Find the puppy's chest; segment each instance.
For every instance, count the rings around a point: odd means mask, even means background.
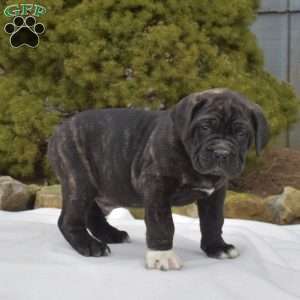
[[[212,184],[209,185],[204,181],[199,180],[199,178],[183,177],[181,181],[179,182],[177,187],[174,190],[174,192],[171,197],[171,201],[172,205],[177,206],[185,205],[188,204],[192,203],[198,199],[207,196],[207,192],[206,194],[205,189],[206,188],[214,189]]]

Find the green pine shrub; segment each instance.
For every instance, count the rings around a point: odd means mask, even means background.
[[[286,83],[280,82],[263,70],[263,59],[254,36],[248,28],[254,20],[258,2],[254,0],[236,0],[224,1],[168,0],[164,1],[146,0],[60,1],[48,0],[44,4],[48,12],[39,19],[47,28],[37,48],[33,49],[22,47],[13,50],[8,43],[8,34],[0,32],[0,68],[5,71],[0,77],[0,173],[6,173],[18,177],[33,178],[48,175],[48,168],[45,156],[47,140],[55,125],[68,114],[94,107],[143,107],[151,109],[163,109],[171,106],[184,96],[193,92],[215,87],[228,87],[243,93],[263,107],[268,117],[274,135],[294,121],[297,115],[297,100],[291,87]],[[0,16],[0,29],[9,20],[6,16]],[[15,2],[7,1],[1,8]]]

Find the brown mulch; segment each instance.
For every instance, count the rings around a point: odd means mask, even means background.
[[[260,196],[264,196],[278,194],[282,193],[284,186],[291,186],[300,190],[300,151],[287,148],[281,148],[279,149],[271,149],[265,151],[260,160],[260,164],[253,168],[247,169],[240,178],[233,180],[230,184],[229,188],[236,191],[253,193]]]

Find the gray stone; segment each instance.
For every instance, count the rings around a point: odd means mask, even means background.
[[[272,213],[273,217],[273,223],[280,224],[287,224],[300,223],[300,191],[292,187],[285,187],[283,193],[279,195],[269,196],[267,200],[269,208]]]
[[[43,208],[47,207],[56,208],[60,208],[62,207],[62,203],[61,186],[59,185],[53,185],[49,186],[46,186],[42,187],[37,191],[36,196],[34,208]]]
[[[225,218],[234,218],[241,219],[254,220],[268,222],[272,222],[273,217],[265,199],[256,195],[248,193],[239,193],[231,191],[228,191],[226,197],[224,211]]]
[[[0,209],[4,210],[13,211],[19,211],[28,209],[30,207],[31,203],[32,196],[28,189],[26,185],[16,180],[9,176],[0,176]]]
[[[227,193],[224,210],[224,214],[226,218],[232,218],[254,220],[274,223],[277,224],[285,224],[300,223],[300,191],[290,187],[285,187],[283,194],[271,196],[264,198],[248,193],[240,193],[229,191]],[[62,204],[61,187],[60,185],[56,185],[40,187],[35,185],[29,185],[26,189],[30,191],[31,196],[36,193],[35,198],[35,208],[51,207],[56,208],[61,208]],[[196,203],[181,207],[175,207],[171,210],[175,213],[195,218],[198,216]],[[144,218],[144,209],[130,209],[135,218]],[[1,183],[0,186],[0,202],[3,197],[1,194]],[[3,192],[7,194],[11,190],[7,189]],[[16,200],[10,200],[11,206]],[[22,209],[27,209],[24,205]],[[2,177],[0,177],[0,184]]]

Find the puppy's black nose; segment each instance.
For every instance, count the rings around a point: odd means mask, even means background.
[[[228,150],[222,149],[217,149],[219,150],[214,150],[213,154],[215,159],[219,161],[223,161],[227,160],[227,159],[229,155],[230,154]]]

